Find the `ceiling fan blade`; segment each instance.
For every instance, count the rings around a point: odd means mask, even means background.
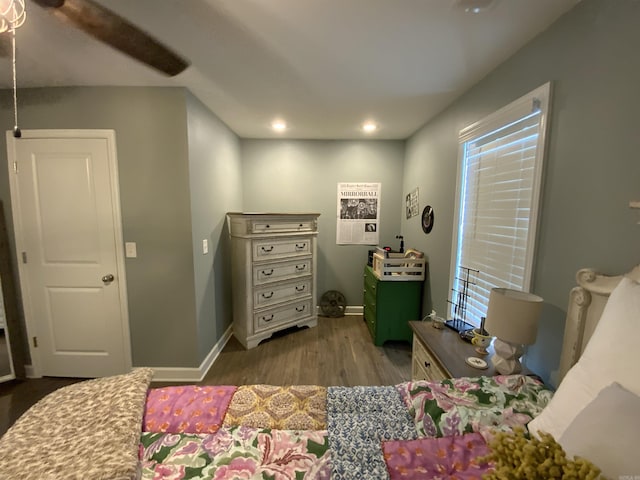
[[[168,48],[124,18],[112,11],[91,0],[32,0],[39,5],[52,10],[54,14],[61,17],[91,35],[118,50],[152,67],[169,76],[174,76],[185,70],[189,65],[188,61]]]

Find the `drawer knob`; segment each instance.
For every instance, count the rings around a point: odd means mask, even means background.
[[[299,225],[299,228],[302,228],[303,226],[303,225],[301,222]]]
[[[295,308],[298,313],[299,311],[299,313],[304,311],[306,307],[304,304],[303,306],[299,307],[297,307]]]
[[[295,286],[296,291],[300,292],[304,291],[306,286],[305,285]]]
[[[304,265],[297,265],[295,266],[296,270],[301,271],[306,269],[306,264],[302,264]]]
[[[272,313],[271,315],[267,317],[268,316],[263,316],[262,319],[263,321],[268,322],[272,320],[273,320],[274,316]]]
[[[272,251],[273,251],[274,247],[273,244],[272,246],[266,247],[262,246],[261,248],[263,252],[268,253]]]
[[[296,243],[295,245],[296,249],[300,250],[306,248],[306,243],[302,243],[300,244]]]
[[[268,224],[266,224],[266,228],[270,228],[270,225]]]
[[[424,364],[425,368],[429,368],[431,365],[431,363],[427,361],[425,361]]]
[[[267,276],[269,276],[273,274],[274,270],[272,269],[271,268],[268,272],[265,270],[263,270],[261,271],[262,275]]]
[[[274,293],[273,291],[268,294],[268,295],[264,293],[262,293],[262,297],[266,299],[268,299],[272,297],[273,297]]]

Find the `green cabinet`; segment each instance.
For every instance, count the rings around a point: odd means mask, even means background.
[[[408,321],[421,319],[421,308],[423,281],[382,281],[378,279],[370,266],[366,266],[364,273],[364,318],[371,334],[375,345],[379,346],[388,340],[412,340],[412,331],[409,326]]]

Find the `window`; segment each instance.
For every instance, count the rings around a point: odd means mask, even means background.
[[[545,132],[548,115],[550,85],[547,83],[484,119],[460,131],[460,148],[458,190],[454,234],[456,250],[452,261],[451,282],[451,318],[458,318],[455,313],[466,298],[463,320],[474,326],[479,326],[481,317],[485,316],[491,288],[498,287],[529,291],[532,275],[539,201],[541,190]],[[471,269],[467,291],[463,282],[467,276],[465,268]]]

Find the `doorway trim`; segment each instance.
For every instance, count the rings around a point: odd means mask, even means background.
[[[120,302],[120,315],[122,326],[124,360],[127,370],[132,370],[131,338],[130,333],[126,279],[125,258],[120,200],[117,154],[114,130],[102,129],[81,130],[75,129],[66,129],[58,130],[45,129],[41,130],[22,130],[22,139],[58,139],[91,138],[105,139],[107,146],[107,154],[109,167],[110,187],[112,195],[112,209],[114,217],[114,229],[117,271]],[[39,326],[32,313],[32,304],[24,264],[16,258],[18,269],[22,303],[32,365],[28,370],[32,377],[38,378],[42,376],[42,365],[38,348],[35,348],[32,340],[39,335]],[[18,192],[17,179],[14,169],[14,165],[17,160],[16,144],[20,139],[13,138],[13,131],[6,131],[8,167],[16,256],[19,257],[18,252],[24,251],[24,245],[22,217],[18,200]]]

